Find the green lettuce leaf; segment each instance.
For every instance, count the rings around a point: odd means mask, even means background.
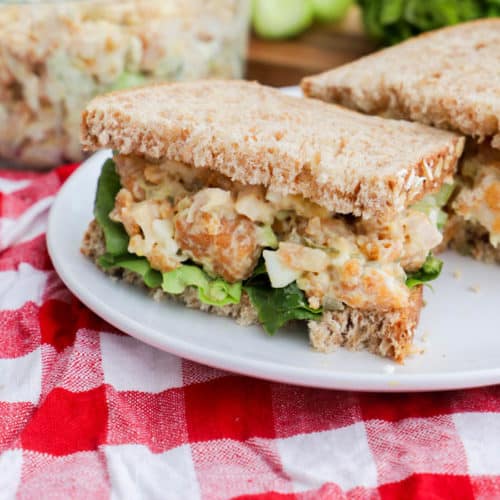
[[[198,290],[199,299],[203,302],[212,305],[220,306],[239,303],[241,298],[242,283],[230,284],[222,279],[212,279],[200,268],[190,265],[184,265],[173,271],[163,274],[156,270],[152,269],[147,259],[128,252],[129,237],[122,224],[113,221],[108,217],[114,206],[115,198],[121,187],[119,178],[113,160],[107,160],[103,166],[98,182],[94,208],[94,216],[102,229],[105,237],[106,253],[98,259],[99,265],[105,269],[113,267],[118,267],[132,271],[140,275],[148,287],[153,288],[161,287],[168,293],[181,294],[187,286],[195,286]]]
[[[237,304],[241,301],[242,282],[231,284],[220,278],[212,279],[200,268],[194,265],[183,265],[178,268],[167,273],[163,273],[163,277],[161,285],[163,290],[168,293],[175,294],[180,294],[184,292],[187,287],[192,286],[198,288],[198,296],[201,301],[207,304],[217,306],[223,306],[229,304]]]
[[[443,266],[443,261],[435,257],[430,253],[423,265],[420,269],[414,272],[407,273],[406,285],[410,288],[412,288],[418,285],[424,284],[434,280],[439,277]]]
[[[120,179],[115,169],[115,163],[109,158],[104,164],[98,182],[94,208],[94,216],[104,233],[107,253],[113,256],[119,256],[127,253],[129,238],[122,224],[112,221],[109,217],[109,213],[113,210],[116,196],[118,192],[121,188]]]
[[[106,249],[106,253],[98,258],[98,263],[102,268],[107,269],[114,267],[118,267],[132,271],[140,275],[148,287],[153,288],[160,287],[162,280],[161,273],[152,269],[148,262],[145,258],[129,253],[128,248],[129,238],[122,224],[112,221],[109,217],[109,213],[113,210],[116,195],[121,187],[119,176],[116,172],[113,160],[109,159],[103,165],[98,182],[94,208],[94,215],[98,223],[104,232]]]
[[[322,314],[322,309],[314,309],[310,308],[303,293],[294,282],[283,288],[272,288],[269,286],[250,286],[245,285],[244,289],[248,295],[252,304],[257,310],[259,320],[266,332],[273,335],[278,329],[291,320],[316,320],[320,318]]]
[[[290,284],[283,288],[272,288],[266,270],[264,261],[262,258],[250,278],[244,283],[243,288],[248,295],[251,302],[257,311],[259,320],[266,332],[273,335],[277,330],[289,321],[294,320],[315,320],[321,317],[323,309],[312,309],[308,304],[304,292],[300,290],[295,282]]]
[[[395,0],[387,2],[383,2],[380,8],[379,18],[381,25],[389,25],[397,22],[402,16],[404,12],[405,0]]]
[[[455,184],[448,184],[444,183],[441,187],[439,191],[433,195],[437,206],[442,207],[446,205],[453,193],[455,189]]]
[[[498,15],[500,10],[499,0],[357,0],[363,11],[363,19],[366,31],[372,36],[381,40],[387,44],[397,43],[404,39],[422,32],[478,18]]]
[[[133,254],[127,254],[117,257],[113,256],[107,252],[99,258],[98,261],[99,265],[104,269],[108,269],[112,267],[119,267],[137,273],[142,277],[145,284],[150,288],[156,288],[162,285],[162,274],[158,271],[152,269],[148,261],[143,257],[139,257]]]
[[[443,184],[440,190],[436,193],[426,195],[423,199],[411,206],[414,209],[423,212],[436,224],[438,229],[442,231],[448,219],[448,214],[442,209],[447,203],[453,193],[455,188],[455,184]]]

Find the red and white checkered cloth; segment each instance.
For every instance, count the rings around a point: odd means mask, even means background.
[[[116,331],[78,302],[57,278],[47,253],[44,234],[47,211],[56,192],[74,167],[64,167],[47,174],[0,172],[0,498],[47,499],[278,499],[377,499],[500,498],[500,387],[445,393],[402,395],[376,395],[300,388],[233,375],[192,363],[152,348]]]

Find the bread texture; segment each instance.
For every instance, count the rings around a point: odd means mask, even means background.
[[[455,214],[450,217],[444,232],[444,241],[446,241],[449,247],[464,255],[468,255],[479,261],[492,264],[493,263],[500,264],[500,247],[496,248],[489,242],[489,234],[487,230],[479,224],[465,219]]]
[[[176,160],[195,167],[208,167],[244,184],[261,184],[281,195],[300,194],[335,213],[359,216],[378,216],[402,210],[428,192],[439,188],[444,178],[453,173],[463,148],[463,139],[458,135],[417,124],[366,116],[318,101],[287,96],[276,90],[254,83],[239,81],[200,81],[198,82],[166,84],[112,93],[92,100],[84,111],[82,119],[82,142],[86,150],[109,147],[123,154],[144,157],[151,161],[163,159]]]
[[[408,308],[400,309],[387,312],[373,311],[364,311],[348,308],[341,311],[328,311],[324,313],[321,322],[310,321],[308,324],[311,343],[316,350],[323,352],[330,352],[340,345],[352,350],[366,349],[379,355],[393,359],[401,363],[406,357],[414,351],[413,340],[423,302],[422,286],[413,288],[410,297],[410,304]]]
[[[375,354],[386,357],[402,363],[407,355],[412,353],[412,342],[422,304],[422,287],[416,287],[412,292],[409,308],[389,312],[361,311],[346,307],[341,311],[325,312],[321,320],[308,322],[309,336],[312,347],[320,352],[329,352],[341,346],[353,350],[366,349]],[[258,323],[258,316],[247,295],[243,293],[240,304],[217,307],[208,305],[198,300],[196,289],[188,288],[183,294],[177,295],[168,294],[159,288],[151,290],[146,288],[140,276],[132,272],[117,268],[112,268],[104,271],[115,279],[124,281],[136,286],[140,286],[146,290],[157,300],[168,298],[182,303],[188,307],[223,316],[232,317],[241,325],[246,326]],[[89,225],[82,242],[81,252],[96,264],[99,257],[105,253],[104,235],[98,223],[94,219]]]
[[[306,78],[302,82],[302,89],[306,95],[342,105],[367,113],[407,119],[455,131],[475,138],[479,141],[490,139],[493,147],[500,148],[500,18],[474,21],[427,33],[322,74]]]

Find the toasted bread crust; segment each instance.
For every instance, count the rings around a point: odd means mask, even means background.
[[[454,172],[457,160],[463,150],[463,139],[456,135],[421,125],[366,116],[316,101],[289,97],[276,90],[247,82],[202,81],[182,84],[167,84],[113,93],[92,100],[82,116],[82,143],[88,151],[108,146],[122,153],[146,157],[151,160],[168,159],[179,161],[195,167],[206,167],[219,171],[234,180],[249,184],[262,184],[283,195],[299,194],[336,213],[360,216],[386,215],[392,211],[399,211],[429,192],[438,189],[443,179]]]
[[[412,342],[422,304],[422,287],[417,287],[412,293],[409,307],[403,310],[386,313],[354,310],[348,307],[341,311],[333,312],[325,312],[321,320],[308,322],[311,345],[317,350],[324,352],[331,351],[340,345],[353,350],[364,348],[376,354],[402,362],[406,355],[410,354]],[[244,293],[240,304],[221,307],[210,306],[199,301],[196,290],[190,288],[180,295],[167,294],[160,289],[149,291],[155,299],[169,298],[183,303],[188,307],[223,316],[233,317],[240,325],[258,324],[258,316],[247,295]],[[105,253],[105,248],[103,232],[97,222],[93,219],[84,236],[81,247],[81,252],[97,264],[98,257]],[[114,268],[104,271],[117,279],[145,288],[141,278],[135,273]]]
[[[352,350],[366,349],[381,356],[391,358],[400,363],[413,351],[413,340],[423,302],[422,286],[417,286],[412,291],[408,308],[386,312],[374,311],[363,311],[347,308],[342,311],[325,312],[321,321],[308,323],[311,343],[316,350],[323,352],[330,352],[340,345]]]
[[[491,139],[493,147],[500,148],[500,19],[485,19],[466,23],[427,33],[330,71],[303,79],[302,86],[305,95],[336,103],[367,113],[408,119],[442,128],[456,131],[481,141]]]

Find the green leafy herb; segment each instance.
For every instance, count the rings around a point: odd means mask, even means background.
[[[173,294],[180,294],[184,292],[187,287],[192,286],[197,288],[200,301],[210,305],[219,306],[223,306],[229,304],[238,304],[241,299],[242,286],[241,282],[231,284],[220,278],[214,279],[210,278],[202,269],[194,265],[183,265],[172,271],[163,274],[162,288],[165,292]]]
[[[104,164],[98,182],[94,208],[94,215],[104,233],[107,253],[113,256],[118,256],[127,254],[129,238],[122,224],[112,221],[109,217],[109,213],[113,210],[116,196],[121,187],[119,176],[116,172],[114,160],[108,159]]]
[[[393,44],[418,33],[483,17],[494,17],[500,15],[500,0],[357,0],[363,10],[363,18],[366,30],[372,36],[379,39],[388,44]]]
[[[421,284],[427,283],[436,279],[440,275],[443,265],[443,261],[435,257],[431,253],[429,255],[421,268],[415,272],[407,273],[406,285],[410,288],[414,287]]]

